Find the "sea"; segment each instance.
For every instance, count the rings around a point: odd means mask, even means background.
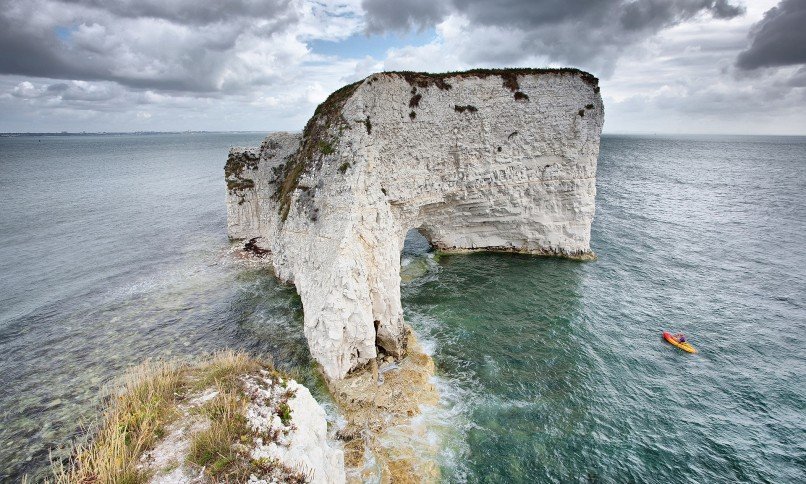
[[[598,164],[596,212],[591,245],[598,258],[591,262],[508,254],[439,255],[414,231],[401,255],[404,315],[436,362],[440,403],[422,414],[441,450],[438,457],[443,482],[717,482],[788,483],[806,481],[806,137],[604,135]],[[238,260],[227,238],[223,168],[229,147],[259,145],[265,132],[0,137],[0,482],[39,481],[49,476],[51,461],[69,456],[70,442],[90,435],[100,407],[126,369],[151,358],[192,358],[226,348],[241,349],[297,373],[332,414],[336,412],[313,365],[302,331],[302,305],[293,287],[277,282],[270,269]],[[683,353],[661,340],[661,331],[685,332],[698,354]]]

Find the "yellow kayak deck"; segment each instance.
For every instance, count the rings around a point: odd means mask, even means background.
[[[686,352],[691,353],[697,353],[697,351],[690,343],[686,342],[681,343],[672,335],[664,332],[663,336],[665,340],[674,346]]]

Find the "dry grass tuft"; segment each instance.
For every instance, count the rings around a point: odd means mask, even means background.
[[[227,389],[233,390],[239,387],[239,376],[254,373],[263,368],[263,365],[254,359],[243,353],[235,352],[230,350],[217,353],[213,356],[212,360],[202,366],[196,371],[195,379],[193,385],[195,389],[204,389],[214,385]]]
[[[240,389],[227,388],[219,383],[217,396],[200,409],[210,419],[210,427],[194,435],[189,452],[188,461],[204,469],[205,473],[215,482],[246,482],[252,474],[260,476],[271,476],[280,482],[295,483],[311,482],[311,478],[306,472],[291,468],[276,460],[266,459],[254,460],[250,454],[250,446],[258,435],[265,442],[277,441],[280,431],[271,431],[267,433],[257,433],[250,427],[245,415],[251,399]],[[291,422],[291,409],[284,400],[278,407],[279,416],[285,426]],[[290,391],[287,396],[293,395]]]
[[[54,463],[54,482],[59,483],[89,483],[100,482],[133,483],[144,482],[148,478],[137,466],[139,456],[163,435],[165,425],[174,417],[175,401],[183,384],[183,368],[174,363],[147,362],[127,372],[123,380],[121,392],[110,401],[103,415],[99,430],[91,443],[80,444],[75,447],[73,457],[66,466],[62,462]]]
[[[195,435],[191,443],[188,460],[197,465],[205,468],[206,472],[217,479],[226,482],[242,482],[248,479],[252,471],[250,466],[244,464],[242,460],[238,458],[238,453],[232,444],[244,440],[249,443],[249,430],[245,416],[245,410],[248,404],[247,400],[239,391],[219,387],[219,394],[204,406],[204,410],[212,422],[209,428]]]
[[[147,472],[138,467],[141,455],[165,435],[165,427],[178,416],[177,404],[190,392],[217,386],[220,394],[204,407],[212,422],[211,428],[198,437],[193,450],[194,462],[211,464],[210,470],[226,471],[229,445],[246,433],[246,422],[243,411],[248,401],[239,391],[239,377],[265,369],[277,375],[272,365],[264,365],[243,353],[224,351],[216,354],[203,365],[173,362],[146,362],[128,371],[121,380],[119,393],[108,401],[96,431],[89,442],[76,444],[69,462],[53,462],[53,482],[60,484],[110,483],[133,484],[146,482],[150,477]],[[226,446],[223,440],[234,436],[234,440],[227,440]]]

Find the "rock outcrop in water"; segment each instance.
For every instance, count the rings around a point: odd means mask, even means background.
[[[596,77],[574,69],[511,69],[440,74],[409,73],[379,73],[338,90],[319,106],[302,134],[271,133],[259,148],[232,149],[225,168],[228,188],[228,231],[231,239],[256,239],[271,252],[277,277],[296,285],[304,306],[305,332],[312,353],[329,377],[337,380],[382,352],[399,357],[404,352],[405,330],[400,299],[400,256],[406,231],[416,227],[441,251],[489,250],[508,251],[586,259],[592,257],[589,244],[594,208],[596,167],[604,110]]]

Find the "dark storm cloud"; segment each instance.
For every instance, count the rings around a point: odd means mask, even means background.
[[[413,28],[429,26],[440,22],[448,12],[447,4],[440,1],[428,0],[407,0],[400,2],[390,1],[365,0],[361,3],[367,15],[367,29],[369,33],[377,33],[389,30],[398,31],[407,31]]]
[[[806,87],[806,67],[801,67],[788,81],[788,85],[792,87]]]
[[[702,11],[706,11],[716,18],[731,18],[741,14],[743,10],[739,7],[730,4],[725,0],[710,1],[704,0],[679,0],[677,1],[647,1],[615,2],[611,3],[622,3],[620,17],[620,23],[626,30],[642,30],[646,29],[657,30],[689,18]]]
[[[288,8],[291,0],[263,0],[253,1],[247,0],[233,1],[175,0],[63,0],[65,3],[91,7],[107,11],[118,16],[132,18],[148,17],[163,19],[182,24],[205,24],[228,21],[240,17],[269,18],[278,12]]]
[[[195,0],[0,0],[0,74],[21,75],[58,79],[109,80],[134,88],[200,92],[218,91],[237,87],[237,81],[222,82],[223,74],[229,71],[227,63],[236,56],[236,42],[244,35],[267,38],[286,29],[298,20],[289,0],[245,0],[225,2],[207,2]]]
[[[494,27],[513,30],[520,34],[521,44],[517,47],[522,57],[529,55],[545,55],[554,60],[586,63],[590,61],[605,62],[616,57],[622,48],[702,13],[706,13],[716,18],[731,18],[742,14],[744,9],[725,0],[507,0],[496,2],[485,0],[451,0],[447,2],[429,2],[421,0],[363,0],[362,5],[366,13],[369,32],[404,30],[413,27],[426,27],[434,25],[451,13],[463,14],[473,26]],[[480,49],[476,61],[496,61],[482,57],[485,49]]]
[[[751,43],[748,49],[739,54],[737,64],[739,68],[749,70],[765,67],[771,67],[806,64],[806,0],[782,0],[777,6],[766,12],[762,20],[755,25],[751,31]]]

